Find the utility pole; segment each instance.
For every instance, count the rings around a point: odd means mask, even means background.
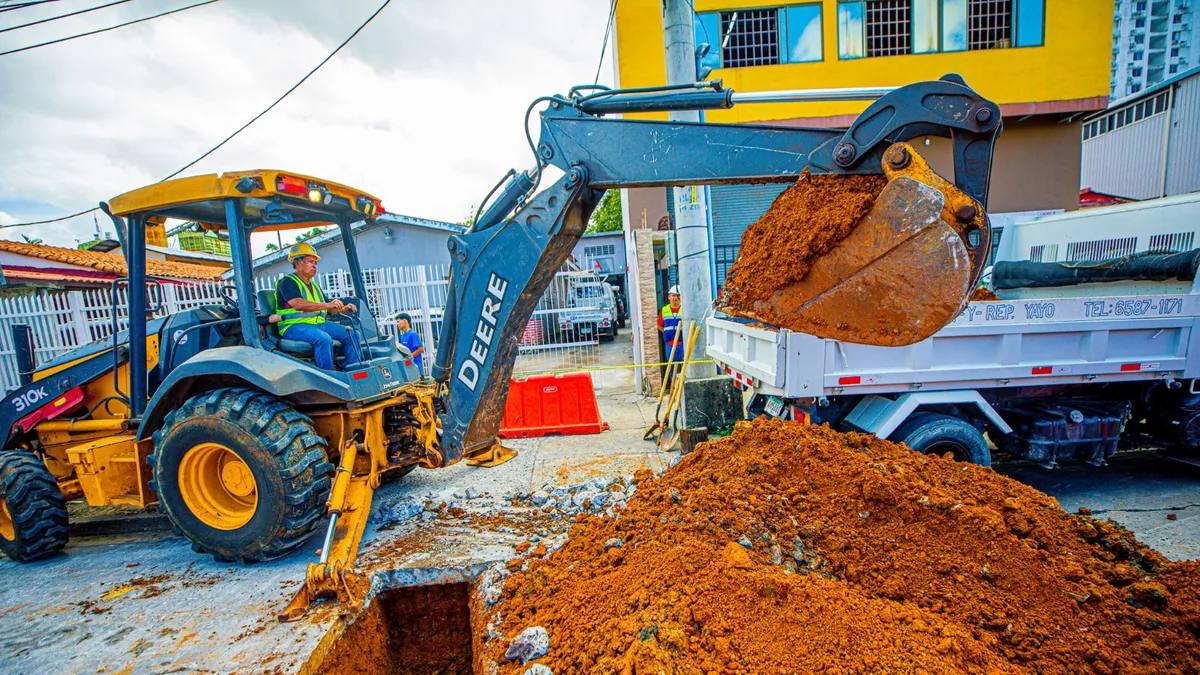
[[[707,221],[708,208],[704,186],[674,187],[675,242],[678,259],[678,276],[681,293],[681,307],[684,319],[702,322],[713,301]],[[694,83],[697,77],[692,8],[689,0],[663,0],[663,23],[667,85]],[[699,111],[677,111],[668,113],[671,121],[700,122]],[[706,331],[702,329],[692,353],[693,360],[705,359]],[[688,369],[687,378],[697,378],[711,376],[712,368],[694,364]]]

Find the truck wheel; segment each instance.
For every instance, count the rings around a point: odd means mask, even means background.
[[[943,455],[948,452],[953,454],[954,459],[984,466],[990,466],[990,452],[986,439],[974,426],[960,419],[947,415],[932,413],[920,413],[911,417],[903,423],[889,436],[889,440],[907,445],[908,447],[921,453]]]
[[[155,453],[149,457],[160,505],[178,530],[193,542],[193,549],[213,555],[217,560],[266,561],[285,555],[303,543],[318,528],[325,513],[333,469],[327,458],[325,440],[315,433],[311,420],[274,396],[253,390],[229,388],[215,390],[192,398],[166,416],[163,427],[154,434]]]
[[[31,454],[19,451],[0,452],[0,549],[10,558],[19,562],[27,562],[51,556],[61,551],[68,541],[68,517],[64,498],[53,476],[41,461]]]

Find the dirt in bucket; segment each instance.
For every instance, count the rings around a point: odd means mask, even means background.
[[[763,419],[738,424],[731,436],[703,444],[657,480],[644,480],[625,511],[614,518],[580,517],[562,549],[506,579],[504,594],[488,618],[503,635],[486,643],[485,654],[505,673],[525,673],[529,666],[504,658],[510,641],[525,629],[540,625],[549,632],[550,652],[536,660],[556,673],[668,673],[1200,673],[1200,563],[1170,562],[1113,523],[1063,511],[1055,499],[983,467],[925,455],[866,434],[840,434],[825,427]]]
[[[727,274],[723,292],[723,305],[733,314],[762,307],[778,291],[804,279],[815,260],[834,249],[869,211],[887,181],[883,175],[812,175],[806,168],[795,183],[783,192],[760,219],[748,227],[743,234],[737,258]],[[785,320],[770,321],[770,317],[762,317],[770,323],[779,323]]]

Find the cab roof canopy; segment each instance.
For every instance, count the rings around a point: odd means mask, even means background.
[[[150,185],[116,196],[108,203],[112,215],[120,217],[138,216],[146,220],[176,219],[196,221],[212,229],[228,229],[226,199],[237,199],[242,206],[244,222],[247,230],[284,230],[355,221],[378,216],[385,212],[378,197],[345,185],[293,172],[273,170],[255,170],[179,178]]]

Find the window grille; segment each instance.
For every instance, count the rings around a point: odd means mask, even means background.
[[[1012,0],[969,0],[968,50],[974,50],[1012,47]]]
[[[868,57],[899,55],[911,53],[911,0],[867,0],[866,5],[866,37]]]
[[[779,50],[778,9],[770,9],[742,10],[730,12],[721,12],[721,54],[723,67],[729,68],[764,65],[780,64]]]
[[[606,244],[606,245],[584,246],[584,258],[591,258],[603,256],[610,256],[615,255],[615,244]]]

